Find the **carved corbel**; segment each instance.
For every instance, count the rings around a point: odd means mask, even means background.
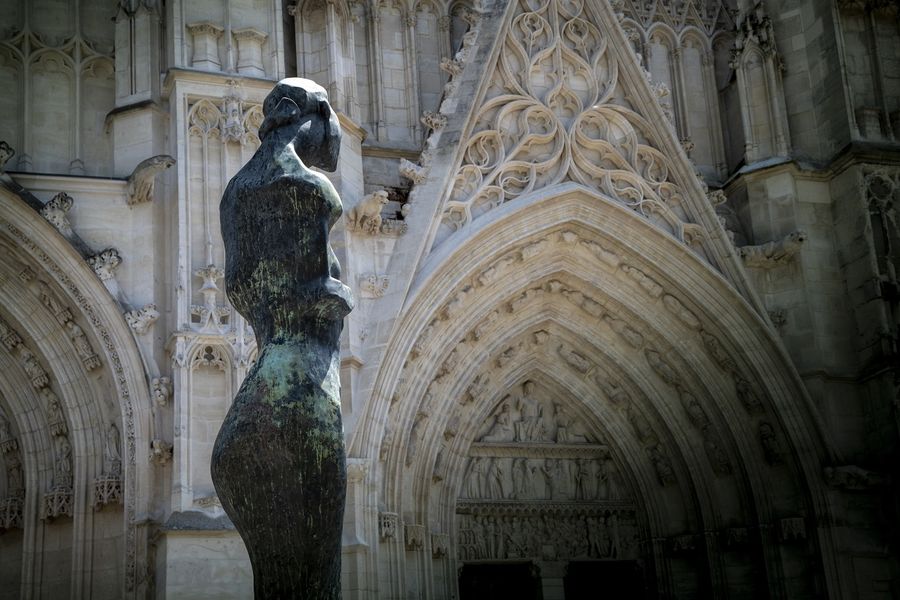
[[[67,237],[72,234],[72,229],[67,214],[71,209],[74,202],[71,196],[63,192],[59,192],[41,208],[40,214],[64,236]]]
[[[172,460],[173,445],[170,443],[161,439],[154,439],[151,443],[150,461],[155,464],[163,466]]]
[[[747,267],[767,269],[787,265],[799,251],[807,236],[803,231],[799,230],[789,234],[782,239],[769,242],[764,244],[744,246],[738,249],[739,253]]]
[[[125,318],[131,328],[139,335],[145,334],[160,316],[155,304],[151,303],[146,305],[142,308],[125,313]]]
[[[144,160],[135,167],[127,182],[127,205],[132,205],[152,201],[153,192],[156,176],[175,164],[175,159],[167,155],[159,155]]]
[[[115,270],[121,263],[121,257],[117,249],[113,248],[108,248],[86,260],[100,279],[105,282],[114,278]]]

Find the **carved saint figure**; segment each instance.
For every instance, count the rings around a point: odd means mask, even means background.
[[[481,442],[505,442],[513,440],[513,433],[511,427],[511,419],[509,401],[509,396],[507,396],[502,404],[499,412],[495,415],[493,425],[486,435],[482,437]]]
[[[7,472],[7,480],[8,492],[10,496],[18,496],[24,489],[24,483],[21,460],[18,452],[14,451],[7,454],[5,457]]]
[[[79,355],[83,359],[88,358],[94,355],[93,351],[82,329],[77,324],[72,321],[68,321],[66,325],[69,335],[72,340]]]
[[[529,491],[529,472],[526,460],[525,458],[520,457],[513,460],[512,469],[513,491],[512,497],[516,499],[523,499],[527,498]]]
[[[55,439],[57,439],[57,448],[55,468],[56,478],[55,482],[57,486],[69,488],[72,486],[72,469],[71,458],[72,448],[66,436],[60,436]]]
[[[519,398],[517,407],[521,415],[520,421],[515,424],[515,441],[519,442],[534,441],[544,441],[544,429],[542,417],[543,409],[539,402],[534,396],[534,383],[528,380],[523,386],[523,395]]]
[[[467,497],[473,499],[485,497],[485,484],[487,473],[487,459],[480,457],[472,457],[469,475],[467,482]]]
[[[260,145],[255,154],[227,185],[219,209],[225,252],[225,288],[233,307],[251,324],[261,350],[227,414],[213,448],[211,469],[214,483],[223,506],[247,546],[254,575],[256,598],[340,599],[341,535],[347,478],[343,430],[340,409],[340,336],[344,318],[352,308],[351,290],[341,283],[339,262],[329,244],[329,232],[343,211],[341,201],[331,181],[311,167],[335,171],[342,137],[337,116],[329,104],[326,90],[312,81],[292,77],[278,82],[263,103],[264,119],[259,129]]]
[[[33,380],[42,378],[46,376],[44,371],[33,354],[22,345],[20,353],[24,369],[29,377]]]
[[[119,430],[114,422],[108,427],[107,436],[104,454],[106,474],[119,476],[121,472],[121,442]]]
[[[505,474],[500,458],[494,458],[491,461],[487,474],[487,487],[488,497],[492,499],[502,499],[506,498]]]
[[[11,430],[11,426],[10,421],[6,419],[4,415],[0,412],[0,442],[4,442],[12,437]]]

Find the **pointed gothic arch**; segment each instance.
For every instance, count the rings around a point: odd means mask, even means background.
[[[476,428],[486,422],[510,387],[548,369],[557,389],[584,396],[580,416],[606,435],[626,435],[611,441],[629,480],[644,482],[639,491],[649,502],[676,494],[683,508],[678,516],[645,506],[640,517],[647,547],[640,560],[648,561],[660,592],[701,593],[705,586],[725,591],[736,585],[758,585],[760,593],[782,593],[776,574],[816,555],[820,574],[827,573],[830,551],[829,535],[815,536],[815,526],[827,513],[819,466],[832,458],[807,394],[765,319],[712,267],[690,249],[620,203],[576,184],[562,184],[499,207],[467,228],[458,244],[442,246],[423,263],[375,386],[372,409],[357,422],[370,424],[354,438],[350,455],[383,458],[381,498],[387,511],[448,538],[450,552],[459,551],[454,510]],[[694,560],[699,589],[680,589],[670,578],[672,561]],[[754,549],[752,572],[733,574],[749,546]],[[541,359],[528,336],[545,338]],[[772,480],[793,492],[773,496]],[[653,433],[642,433],[638,418],[650,422]],[[469,424],[468,431],[450,426],[453,420]]]
[[[24,200],[4,189],[0,189],[0,243],[7,250],[0,264],[2,272],[2,314],[9,337],[4,340],[4,363],[23,378],[23,385],[1,389],[4,412],[14,423],[24,462],[26,487],[21,525],[24,531],[20,552],[23,558],[19,583],[24,594],[39,593],[86,595],[111,592],[94,586],[113,586],[116,596],[128,597],[143,594],[140,574],[146,567],[146,530],[138,524],[139,515],[147,514],[151,493],[149,456],[151,425],[149,390],[137,344],[118,304],[79,252]],[[50,542],[69,549],[71,569],[41,575],[42,538],[51,530]],[[98,560],[102,553],[119,557],[113,566]],[[90,575],[105,569],[103,579]],[[34,358],[27,361],[23,348]]]

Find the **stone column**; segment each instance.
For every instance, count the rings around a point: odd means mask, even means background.
[[[568,563],[564,561],[542,561],[537,563],[540,572],[543,600],[565,600],[564,579],[566,575]]]

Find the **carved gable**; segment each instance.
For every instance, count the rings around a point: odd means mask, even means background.
[[[648,76],[626,44],[621,49],[613,46],[623,39],[608,7],[584,0],[518,1],[506,13],[506,21],[492,67],[486,70],[482,96],[471,113],[460,157],[441,216],[435,246],[495,207],[565,182],[573,182],[630,208],[710,260],[706,223],[716,225],[701,184],[693,177],[694,169],[676,142],[663,110],[643,99],[666,93],[662,86],[652,91]]]

